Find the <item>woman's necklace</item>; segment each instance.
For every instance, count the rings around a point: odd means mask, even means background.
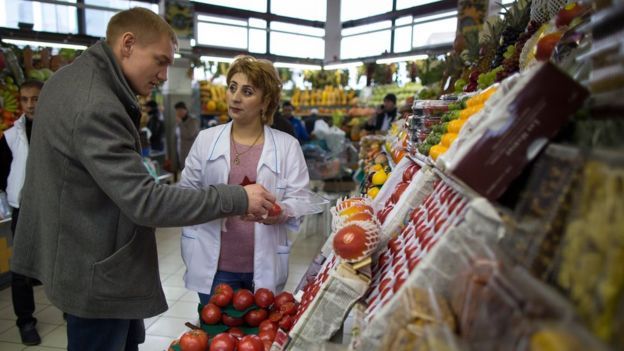
[[[232,141],[232,145],[235,153],[234,162],[235,165],[239,165],[240,161],[239,156],[243,155],[244,154],[251,150],[256,144],[260,138],[263,134],[263,129],[261,132],[256,138],[252,145],[248,147],[246,151],[238,152],[238,151],[236,147],[236,142],[234,139],[233,134],[233,132],[231,137]]]

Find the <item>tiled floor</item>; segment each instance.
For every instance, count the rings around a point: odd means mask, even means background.
[[[185,269],[180,255],[179,236],[179,228],[157,229],[157,234],[161,280],[170,309],[161,315],[145,320],[146,331],[147,335],[145,343],[140,346],[140,351],[161,351],[166,350],[170,342],[188,328],[183,324],[188,321],[196,323],[198,298],[196,293],[185,290],[182,278]],[[36,351],[65,349],[67,344],[66,326],[60,311],[48,301],[41,287],[35,287],[36,310],[35,315],[38,320],[37,328],[42,338],[42,344],[35,347],[26,347],[21,344],[19,333],[17,328],[11,302],[10,289],[0,290],[0,351],[25,350]],[[323,226],[318,220],[322,220],[322,216],[317,215],[305,222],[300,233],[291,235],[294,242],[290,258],[290,274],[286,287],[286,291],[292,291],[297,285],[312,259],[317,253],[325,240]]]

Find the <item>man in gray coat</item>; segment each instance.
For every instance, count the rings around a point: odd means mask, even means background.
[[[167,70],[173,61],[177,40],[173,31],[163,19],[149,10],[135,8],[115,14],[108,24],[106,40],[93,45],[70,65],[56,72],[46,84],[39,98],[36,124],[33,128],[11,270],[42,281],[48,300],[67,314],[68,349],[72,351],[105,350],[136,350],[145,337],[142,319],[163,313],[168,308],[160,281],[154,227],[195,225],[226,216],[244,215],[246,219],[261,220],[276,199],[260,185],[239,186],[219,185],[200,190],[183,189],[155,183],[142,162],[139,129],[140,110],[136,95],[148,95],[154,87],[167,79]]]

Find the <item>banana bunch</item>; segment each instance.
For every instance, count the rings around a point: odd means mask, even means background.
[[[3,109],[6,111],[13,113],[17,111],[19,106],[18,101],[16,95],[12,92],[8,90],[2,90],[1,95],[3,103]]]

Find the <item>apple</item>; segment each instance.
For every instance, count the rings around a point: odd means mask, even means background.
[[[560,27],[567,26],[576,18],[584,14],[589,8],[576,2],[567,5],[560,10],[557,14],[555,18],[555,23],[558,28]]]
[[[554,49],[562,36],[562,32],[555,32],[546,35],[539,40],[537,44],[536,55],[535,53],[535,58],[540,61],[548,61],[550,58]]]

